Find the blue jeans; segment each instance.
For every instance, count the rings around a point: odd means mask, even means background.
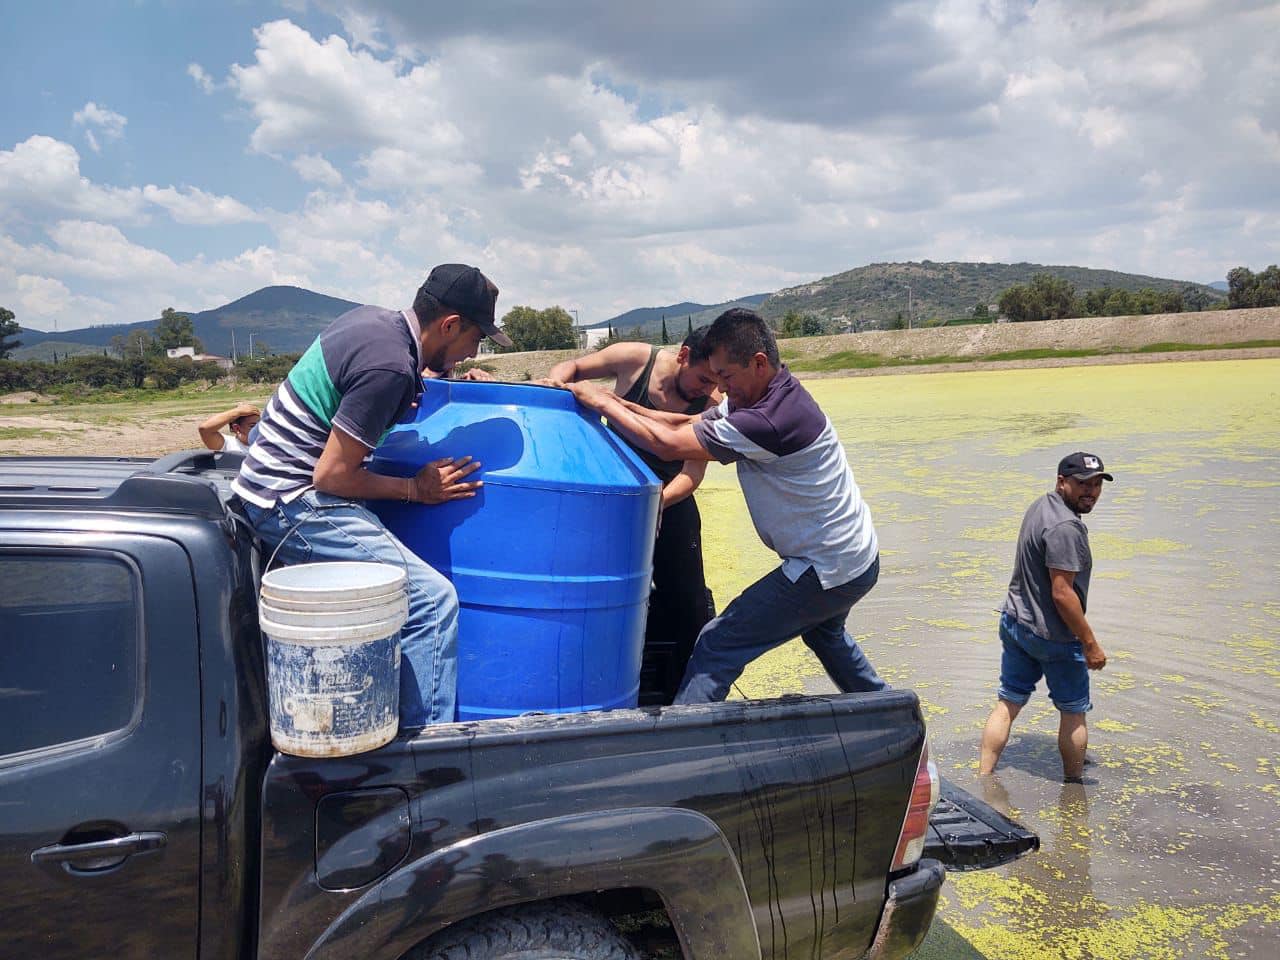
[[[674,703],[679,704],[724,701],[731,686],[748,663],[797,635],[812,649],[835,684],[843,693],[885,690],[889,686],[880,678],[844,626],[851,607],[875,586],[879,571],[878,557],[866,571],[850,582],[824,590],[812,566],[793,584],[779,567],[749,587],[701,631]]]
[[[269,553],[278,547],[277,559],[287,564],[321,561],[368,561],[389,563],[406,570],[408,616],[401,630],[400,694],[399,711],[401,727],[419,727],[430,723],[453,722],[456,710],[458,601],[454,587],[445,577],[423,562],[382,525],[382,521],[359,502],[311,490],[291,502],[265,509],[244,501],[244,512]]]
[[[1089,676],[1081,642],[1062,643],[1044,639],[1009,614],[1002,612],[999,631],[1003,647],[998,698],[1019,705],[1026,705],[1042,674],[1046,681],[1051,699],[1059,711],[1066,713],[1086,713],[1091,709]]]

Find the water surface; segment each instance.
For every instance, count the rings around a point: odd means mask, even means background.
[[[805,382],[836,425],[877,526],[882,552],[881,583],[851,614],[849,625],[878,669],[894,684],[913,687],[923,700],[933,753],[944,773],[1041,833],[1043,851],[1006,868],[952,877],[923,956],[1013,958],[1175,958],[1280,956],[1277,822],[1280,812],[1280,360],[1242,360],[815,380]],[[1000,649],[995,630],[1022,513],[1033,498],[1051,488],[1058,458],[1078,448],[1100,454],[1116,478],[1088,518],[1095,565],[1087,614],[1110,660],[1094,679],[1087,786],[1063,786],[1056,744],[1057,714],[1041,687],[1018,719],[996,780],[980,785],[976,772],[978,736],[995,697]],[[700,494],[708,575],[720,606],[777,562],[756,539],[730,469],[713,467]],[[754,664],[737,685],[749,697],[831,688],[816,660],[797,640]]]

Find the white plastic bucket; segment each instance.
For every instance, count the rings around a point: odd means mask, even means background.
[[[355,626],[397,618],[402,622],[407,618],[407,596],[402,592],[368,600],[368,605],[360,608],[347,608],[342,604],[318,603],[305,608],[297,604],[290,607],[281,607],[264,596],[260,599],[260,619],[279,625],[289,625],[313,628],[320,630],[348,626]]]
[[[275,601],[323,602],[328,603],[351,602],[402,591],[405,583],[405,571],[393,565],[375,562],[341,561],[300,564],[276,569],[262,576],[262,596]]]
[[[388,564],[335,562],[302,564],[271,571],[263,576],[260,598],[260,624],[267,641],[270,730],[273,745],[282,752],[307,757],[343,757],[378,748],[393,739],[398,729],[400,629],[408,613],[403,570]]]

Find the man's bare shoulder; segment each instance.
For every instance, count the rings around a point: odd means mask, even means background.
[[[595,355],[603,365],[607,365],[611,370],[638,369],[648,363],[651,349],[650,345],[646,343],[625,341],[612,344],[602,349]]]
[[[616,380],[619,388],[625,390],[625,385],[633,382],[648,361],[650,347],[646,343],[620,342],[605,347],[598,351],[579,357],[575,362],[578,379],[599,379],[613,376]]]

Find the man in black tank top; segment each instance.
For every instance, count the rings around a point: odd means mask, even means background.
[[[700,630],[715,612],[706,586],[702,559],[700,514],[692,494],[705,475],[705,461],[664,461],[627,441],[662,482],[662,517],[654,552],[654,584],[650,599],[642,666],[641,703],[672,703]],[[643,343],[619,342],[582,357],[555,365],[549,373],[549,380],[565,383],[614,377],[613,389],[624,401],[649,410],[685,415],[701,413],[708,405],[718,383],[705,362],[692,364],[689,356],[703,336],[702,329],[693,331],[676,352]]]

